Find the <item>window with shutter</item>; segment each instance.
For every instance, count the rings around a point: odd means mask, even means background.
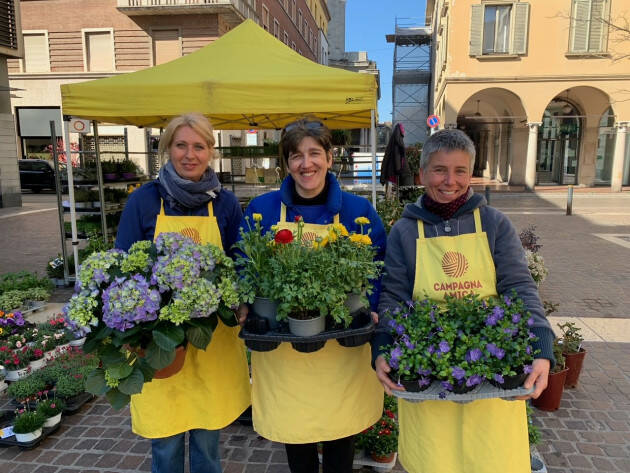
[[[43,32],[39,33],[31,33],[23,32],[24,48],[24,55],[23,68],[24,72],[50,72],[50,68],[49,51],[47,34]]]
[[[529,11],[530,5],[526,2],[482,2],[471,6],[470,55],[474,57],[486,55],[520,55],[527,54]]]
[[[114,55],[112,35],[110,31],[87,31],[85,34],[85,54],[87,70],[92,72],[99,71],[112,71],[114,68]]]
[[[571,20],[570,43],[570,53],[603,53],[607,51],[608,29],[608,24],[610,8],[610,0],[573,0]]]

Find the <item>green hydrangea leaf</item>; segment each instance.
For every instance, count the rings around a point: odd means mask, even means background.
[[[183,328],[179,326],[175,326],[171,324],[162,324],[154,329],[152,332],[153,336],[153,341],[162,349],[166,351],[172,351],[185,340],[185,332]]]
[[[105,393],[108,388],[105,382],[105,372],[103,368],[98,368],[89,373],[86,379],[85,386],[87,392],[97,395],[101,395]]]
[[[133,366],[129,365],[127,361],[107,367],[107,373],[113,378],[117,379],[121,379],[125,378],[131,374],[133,370]]]
[[[147,348],[145,355],[147,361],[152,368],[156,370],[162,369],[168,366],[174,361],[175,357],[175,350],[165,350],[161,348],[153,341],[152,341]]]
[[[118,390],[124,394],[131,395],[141,393],[144,381],[144,376],[140,368],[135,367],[130,375],[119,383]]]
[[[115,387],[106,393],[106,397],[108,401],[112,406],[115,409],[119,410],[123,408],[129,404],[130,400],[130,396],[121,392]]]

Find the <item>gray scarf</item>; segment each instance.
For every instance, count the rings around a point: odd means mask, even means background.
[[[217,196],[221,189],[221,185],[215,172],[209,167],[204,173],[199,181],[193,181],[180,177],[177,173],[172,163],[169,161],[160,169],[159,176],[159,183],[167,194],[166,198],[170,207],[182,210],[185,209],[194,209],[205,205]]]

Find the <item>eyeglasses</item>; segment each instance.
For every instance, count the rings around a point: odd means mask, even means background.
[[[301,127],[312,130],[322,128],[326,126],[320,121],[311,121],[299,120],[289,124],[285,126],[282,132],[282,135],[295,129]]]

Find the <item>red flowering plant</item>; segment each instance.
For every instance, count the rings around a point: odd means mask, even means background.
[[[62,412],[65,407],[65,402],[61,399],[56,397],[56,390],[46,390],[38,392],[39,401],[37,404],[37,411],[44,415],[45,418],[50,418],[55,416]]]
[[[0,363],[5,367],[7,371],[13,371],[22,369],[28,367],[30,360],[28,353],[28,346],[21,349],[14,349],[12,350],[5,345],[0,348]]]
[[[381,418],[377,422],[360,433],[357,440],[359,448],[363,448],[370,454],[378,456],[385,456],[397,451],[399,430],[395,414],[392,411],[386,410]]]

